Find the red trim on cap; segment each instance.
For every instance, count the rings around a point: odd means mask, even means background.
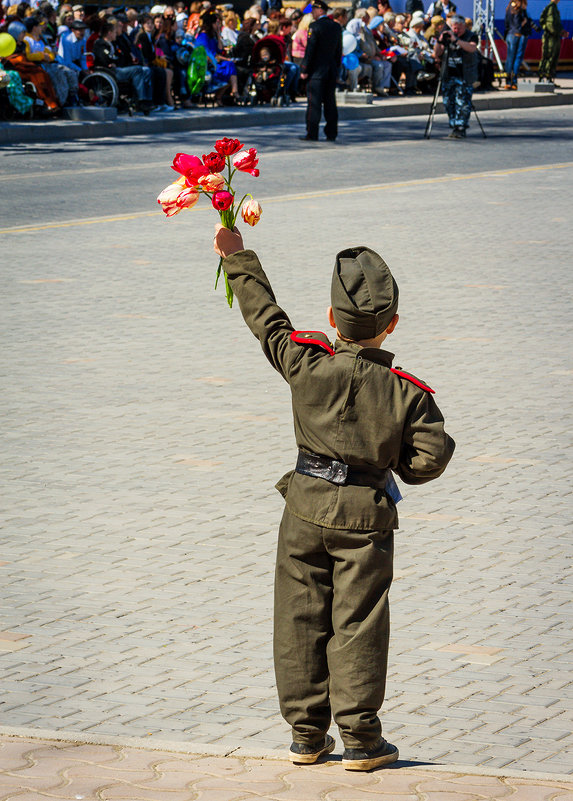
[[[412,376],[402,371],[397,369],[391,368],[391,372],[411,382],[420,388],[430,393],[435,394],[434,390],[419,380]]]
[[[319,334],[326,335],[319,331],[293,331],[290,336],[291,339],[298,344],[310,344],[319,346],[325,350],[331,355],[335,355],[335,351],[332,347],[321,340],[303,335],[306,334]]]

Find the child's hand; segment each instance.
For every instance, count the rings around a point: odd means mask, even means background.
[[[236,227],[233,232],[218,222],[215,226],[214,247],[215,252],[220,256],[224,258],[240,251],[244,250],[243,238]]]

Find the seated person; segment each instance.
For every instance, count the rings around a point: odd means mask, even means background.
[[[411,40],[405,30],[406,19],[404,15],[399,14],[395,16],[394,20],[388,19],[387,25],[393,38],[393,44],[403,50],[398,54],[392,68],[393,77],[397,83],[404,74],[405,82],[405,90],[406,94],[411,94],[415,93],[416,87],[416,75],[420,68],[415,66],[407,55],[411,44]]]
[[[186,10],[186,3],[181,0],[175,3],[175,11],[176,13],[175,20],[178,31],[179,30],[184,34],[186,30],[187,25],[189,16]]]
[[[73,8],[68,4],[64,4],[59,7],[59,13],[57,17],[57,33],[58,37],[71,31],[70,26],[74,18]]]
[[[371,21],[368,26],[373,36],[374,41],[378,49],[378,57],[384,61],[386,71],[381,82],[381,85],[384,93],[389,89],[392,75],[392,65],[395,61],[397,57],[395,52],[391,50],[391,43],[386,32],[386,23],[383,17],[379,16],[375,16]]]
[[[435,16],[431,18],[431,23],[424,33],[426,39],[431,48],[433,48],[445,26],[445,20],[440,16]]]
[[[200,22],[200,16],[202,9],[202,3],[198,0],[193,0],[189,7],[189,14],[186,25],[186,33],[194,37],[195,37],[199,30]]]
[[[213,80],[213,86],[217,87],[216,92],[216,100],[218,105],[222,105],[222,96],[230,85],[232,98],[238,99],[238,88],[237,71],[232,59],[225,55],[225,50],[221,38],[221,20],[215,12],[208,10],[201,15],[200,29],[195,39],[195,47],[203,46],[214,69]]]
[[[285,92],[289,94],[292,100],[296,102],[298,84],[300,77],[300,66],[293,61],[292,56],[293,23],[289,20],[282,20],[279,25],[278,38],[284,42],[285,50],[285,57],[282,64],[286,74]]]
[[[176,28],[174,35],[173,49],[175,57],[174,68],[174,82],[177,88],[178,93],[184,108],[189,108],[193,107],[189,91],[187,79],[187,72],[193,50],[190,40],[181,28]]]
[[[409,28],[407,32],[410,39],[410,49],[417,51],[418,58],[423,63],[427,61],[433,62],[433,55],[429,44],[424,34],[425,25],[424,18],[421,12],[416,12],[411,19]]]
[[[57,61],[77,73],[79,78],[83,72],[87,71],[85,41],[86,24],[80,20],[74,20],[71,24],[71,32],[67,34],[63,34],[60,39],[57,55]]]
[[[260,51],[260,59],[257,64],[254,65],[254,76],[262,82],[266,82],[272,78],[278,78],[280,75],[281,69],[276,59],[273,59],[269,49],[263,46]]]
[[[428,42],[423,33],[425,27],[424,16],[422,12],[415,12],[410,23],[410,26],[407,32],[410,39],[410,44],[408,55],[413,67],[417,73],[417,80],[428,80],[432,78],[434,74],[434,61],[433,52]]]
[[[355,18],[361,21],[362,24],[360,29],[359,38],[362,54],[359,61],[371,67],[371,73],[372,91],[376,94],[383,95],[390,85],[390,80],[392,68],[389,62],[383,58],[370,27],[370,18],[366,9],[358,9],[355,14]],[[378,27],[379,24],[383,24],[383,18],[375,18],[377,24],[373,27]]]
[[[29,61],[26,57],[24,39],[27,32],[26,28],[22,22],[15,20],[8,25],[7,32],[16,40],[16,50],[12,55],[3,59],[5,65],[19,74],[22,81],[32,83],[39,99],[43,101],[48,112],[53,113],[59,111],[59,105],[50,76],[42,69],[41,62]]]
[[[18,114],[25,115],[29,113],[34,104],[34,100],[25,92],[20,75],[16,70],[4,69],[0,64],[0,88],[5,89],[8,103]]]
[[[223,26],[221,32],[221,39],[224,47],[228,49],[232,48],[236,45],[238,38],[239,17],[233,10],[226,10],[223,15]]]
[[[137,97],[140,107],[146,110],[152,105],[152,96],[151,73],[141,65],[123,66],[118,66],[119,59],[114,43],[117,36],[117,23],[111,19],[103,22],[100,32],[100,37],[95,43],[93,49],[94,64],[96,68],[104,69],[113,74],[117,81],[129,82]]]
[[[39,63],[48,74],[52,82],[59,103],[62,107],[68,103],[78,105],[78,76],[75,71],[56,61],[56,53],[42,40],[41,33],[43,20],[38,17],[27,17],[24,22],[27,32],[24,38],[25,52],[27,60]]]
[[[140,53],[141,63],[151,69],[153,92],[153,97],[160,110],[166,111],[174,108],[174,102],[171,91],[171,86],[174,72],[158,62],[154,43],[155,25],[152,15],[144,13],[139,17],[139,25],[134,42]]]
[[[37,7],[37,14],[43,16],[44,20],[44,24],[42,27],[42,38],[53,50],[57,50],[58,40],[58,30],[57,13],[55,9],[48,0],[41,0]]]

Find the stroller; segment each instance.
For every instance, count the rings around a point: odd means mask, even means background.
[[[280,36],[268,35],[259,40],[253,48],[251,59],[251,74],[245,84],[243,91],[243,97],[245,104],[252,105],[268,103],[274,106],[285,106],[290,104],[290,98],[286,91],[286,70],[284,64],[286,53],[286,47]]]

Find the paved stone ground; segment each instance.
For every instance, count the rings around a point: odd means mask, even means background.
[[[371,801],[376,798],[397,801],[494,801],[504,799],[515,801],[573,801],[573,782],[560,777],[510,773],[506,775],[467,774],[455,769],[441,770],[431,766],[406,767],[400,766],[363,773],[345,771],[334,753],[327,761],[310,766],[294,766],[287,761],[249,757],[205,756],[136,749],[118,745],[100,745],[26,740],[7,738],[0,742],[0,801],[37,801],[42,798],[105,801],[247,801]]]
[[[2,725],[200,743],[280,749],[289,743],[288,730],[278,713],[271,660],[272,579],[275,539],[282,503],[272,484],[295,460],[287,388],[267,365],[238,316],[212,288],[216,261],[210,249],[213,214],[203,207],[169,221],[154,213],[153,198],[169,179],[169,160],[181,144],[173,136],[121,145],[115,141],[12,149],[8,163],[3,229],[2,312],[3,427],[0,652]],[[392,598],[393,633],[384,729],[407,759],[573,773],[570,498],[570,303],[571,111],[483,115],[492,138],[461,143],[419,139],[424,120],[393,122],[392,128],[346,128],[347,146],[294,149],[296,132],[246,131],[244,141],[268,144],[260,179],[243,183],[268,198],[260,227],[248,233],[296,327],[323,329],[333,254],[360,240],[383,252],[401,286],[401,322],[388,344],[401,365],[434,385],[459,449],[441,481],[405,491]],[[378,142],[372,133],[392,130]],[[147,173],[136,165],[154,161]]]

